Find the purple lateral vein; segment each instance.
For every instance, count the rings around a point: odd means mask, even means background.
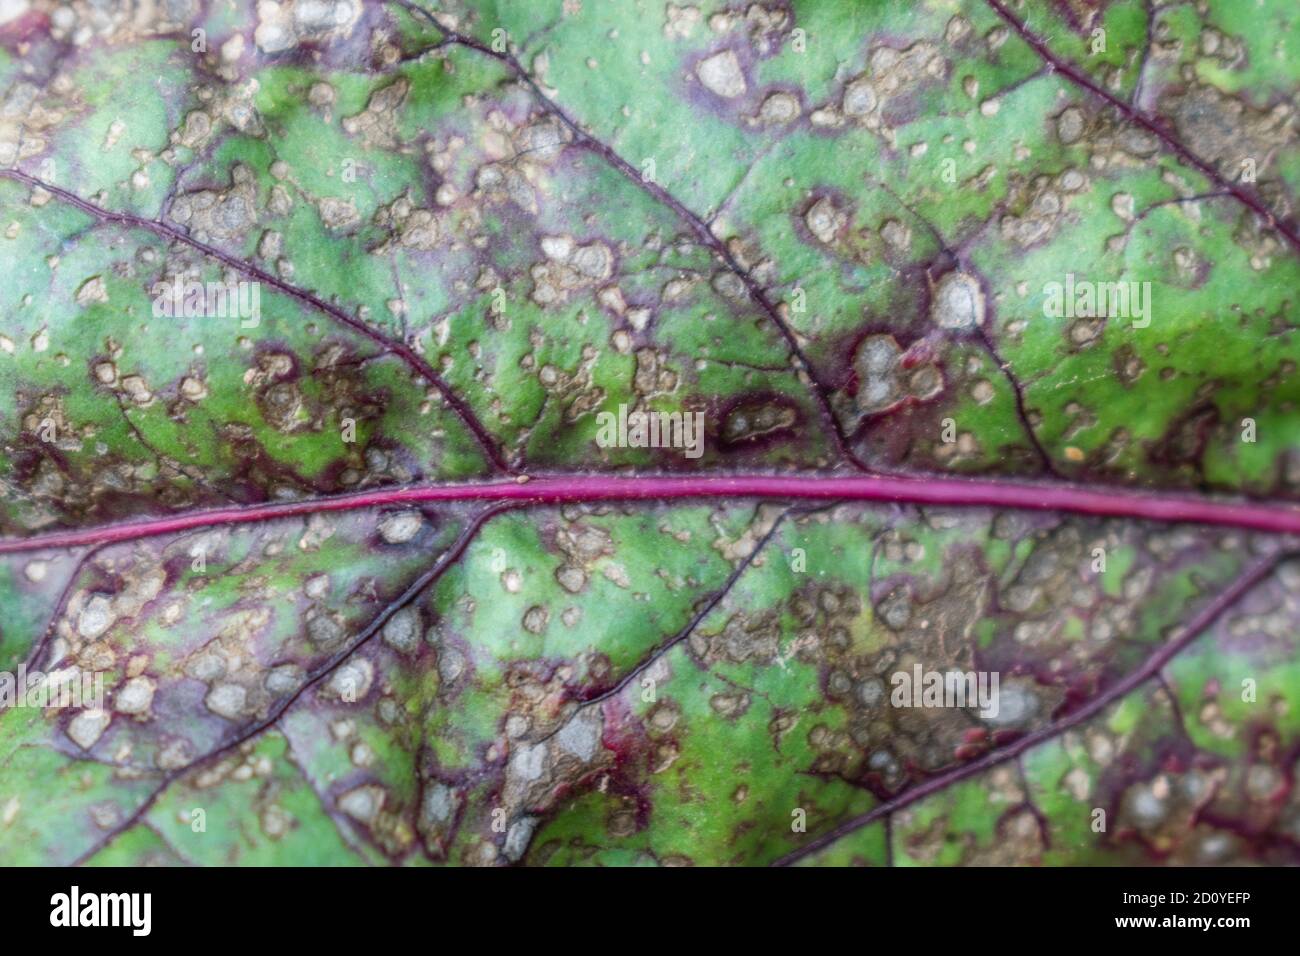
[[[791,865],[863,827],[892,814],[933,794],[938,793],[961,781],[972,778],[1051,740],[1097,716],[1159,674],[1162,669],[1247,594],[1266,579],[1285,555],[1280,551],[1258,560],[1215,596],[1172,638],[1151,654],[1141,666],[1065,716],[977,759],[958,765],[906,790],[866,812],[843,822],[832,829],[774,861],[775,866]]]
[[[1280,220],[1259,197],[1238,183],[1228,181],[1213,165],[1195,153],[1153,117],[1108,91],[1080,68],[1055,54],[1044,39],[1030,30],[1026,22],[1016,17],[1001,0],[985,0],[988,6],[1003,19],[1036,54],[1055,71],[1120,112],[1126,119],[1150,132],[1168,149],[1254,213],[1270,228],[1275,230],[1295,249],[1300,250],[1300,235],[1292,224]]]
[[[55,531],[0,541],[0,554],[110,543],[178,533],[199,528],[274,520],[310,514],[431,503],[484,502],[516,502],[522,506],[607,501],[755,498],[884,502],[955,507],[983,507],[1062,512],[1093,516],[1221,526],[1275,533],[1300,533],[1300,507],[1255,502],[1207,499],[1182,496],[984,479],[749,474],[725,476],[611,475],[546,476],[529,480],[407,486],[309,500],[228,506],[73,530]]]
[[[130,213],[106,209],[78,195],[16,169],[0,169],[0,177],[46,191],[63,202],[100,222],[107,222],[147,231],[165,240],[185,244],[208,257],[242,273],[271,288],[329,316],[339,324],[368,339],[385,351],[397,355],[417,374],[435,388],[482,449],[491,464],[501,473],[513,472],[494,439],[469,406],[434,369],[427,359],[405,342],[393,338],[310,291],[293,285],[257,266],[208,243],[198,240],[177,227]]]

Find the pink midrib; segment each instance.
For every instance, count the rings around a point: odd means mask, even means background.
[[[585,475],[535,478],[531,480],[411,486],[299,501],[231,506],[0,541],[0,554],[85,545],[101,545],[222,525],[255,522],[308,514],[407,504],[446,502],[517,502],[520,506],[606,501],[754,498],[888,502],[945,506],[981,506],[1232,527],[1273,533],[1300,533],[1300,508],[1273,504],[1212,500],[1173,495],[1097,490],[1066,485],[972,479],[853,476],[838,477],[762,475],[704,476],[640,476]]]

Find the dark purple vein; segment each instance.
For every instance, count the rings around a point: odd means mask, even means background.
[[[920,784],[858,816],[852,818],[773,862],[776,867],[790,865],[826,847],[845,836],[935,793],[1005,763],[1089,720],[1157,675],[1167,664],[1227,611],[1271,574],[1285,553],[1276,552],[1254,563],[1187,622],[1178,636],[1166,642],[1138,668],[1065,717],[968,763],[959,765]]]
[[[754,546],[750,553],[735,567],[723,583],[698,609],[684,627],[671,637],[658,645],[643,659],[612,686],[582,702],[582,706],[594,705],[620,693],[640,675],[675,647],[690,637],[701,624],[733,589],[736,584],[774,537],[793,509],[786,509],[774,519],[773,524]]]
[[[739,263],[723,241],[716,236],[706,221],[658,183],[644,178],[639,171],[613,149],[587,131],[561,107],[544,93],[538,84],[512,53],[495,51],[487,44],[439,24],[431,14],[409,0],[390,0],[431,23],[443,34],[445,42],[475,50],[504,64],[524,83],[543,108],[561,122],[573,136],[576,144],[598,155],[633,184],[670,210],[690,228],[700,243],[712,251],[741,281],[751,299],[777,328],[794,357],[797,367],[808,379],[825,423],[830,429],[838,450],[845,460],[861,471],[873,470],[850,449],[842,424],[830,404],[831,387],[820,379],[815,367],[799,343],[797,334],[782,317],[777,307],[750,272]]]
[[[1019,378],[1012,369],[1010,363],[1005,360],[992,338],[985,329],[980,327],[976,337],[989,357],[1009,384],[1011,389],[1016,414],[1031,448],[1038,458],[1045,472],[1055,478],[1061,477],[1048,451],[1041,441],[1030,419],[1023,386]]]
[[[1053,69],[1117,110],[1131,122],[1147,130],[1176,155],[1259,216],[1267,225],[1281,234],[1295,250],[1300,250],[1300,234],[1290,225],[1278,219],[1259,197],[1239,184],[1229,181],[1210,163],[1197,155],[1162,125],[1136,106],[1112,94],[1073,64],[1059,57],[1050,49],[1045,40],[1031,31],[1026,23],[1014,16],[1001,0],[984,1]]]
[[[115,826],[74,861],[73,865],[82,865],[119,836],[141,821],[163,793],[176,781],[196,768],[229,753],[276,724],[281,718],[307,691],[333,672],[379,632],[391,617],[414,600],[427,588],[435,582],[460,558],[485,524],[495,516],[512,508],[511,504],[499,504],[481,510],[469,520],[457,537],[429,568],[414,579],[400,594],[385,605],[356,638],[312,671],[298,688],[277,703],[264,718],[249,725],[212,750],[166,773],[158,784],[127,818]]]
[[[1008,362],[1004,360],[996,344],[985,328],[978,326],[976,339],[1008,383],[1012,391],[1016,414],[1032,451],[1036,454],[1045,473],[1054,478],[1062,478],[1051,456],[1041,441],[1030,419],[1022,383]],[[978,271],[965,260],[963,249],[982,231],[982,227],[954,248],[933,221],[923,214],[883,180],[868,175],[867,180],[885,192],[929,233],[939,247],[942,256],[954,263],[958,269],[978,276]],[[1027,82],[1040,74],[1035,74],[1019,82]],[[1003,97],[1008,90],[1001,90],[998,95]],[[927,278],[931,274],[927,267]]]
[[[311,292],[293,285],[257,266],[216,247],[187,235],[184,231],[160,221],[101,207],[75,194],[15,169],[0,169],[0,176],[47,192],[101,222],[109,222],[146,230],[165,239],[181,243],[325,314],[334,320],[398,356],[435,388],[473,436],[497,472],[514,473],[493,438],[468,405],[442,378],[425,358],[404,342],[393,338]]]

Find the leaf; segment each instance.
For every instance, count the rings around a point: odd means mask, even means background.
[[[1298,179],[1293,5],[1265,0],[1245,20],[1227,3],[705,4],[296,2],[205,9],[182,0],[152,19],[14,4],[0,27],[0,272],[0,488],[0,862],[54,864],[972,865],[1296,862],[1300,809],[1296,794],[1297,398]],[[44,707],[38,695],[85,679],[104,698]],[[637,415],[665,416],[659,441],[638,439]]]

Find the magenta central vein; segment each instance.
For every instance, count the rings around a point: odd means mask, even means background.
[[[760,475],[719,476],[549,476],[530,480],[411,486],[299,501],[230,506],[0,541],[0,554],[118,542],[177,533],[200,528],[271,520],[310,514],[427,503],[514,502],[521,506],[606,501],[662,501],[688,499],[736,499],[839,500],[961,507],[984,507],[1064,512],[1093,516],[1223,526],[1266,532],[1300,534],[1300,507],[1084,488],[1069,485],[958,478],[907,478],[852,475],[843,477]]]

